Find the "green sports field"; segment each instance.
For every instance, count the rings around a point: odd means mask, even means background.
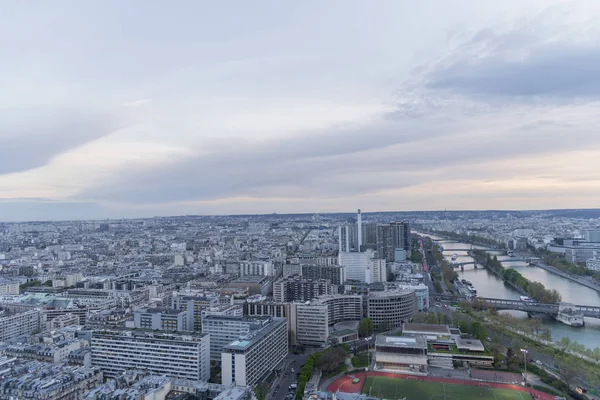
[[[366,378],[363,388],[363,393],[373,397],[386,399],[427,400],[530,400],[533,398],[529,394],[505,389],[494,389],[484,386],[479,387],[458,385],[443,383],[418,381],[375,376]]]

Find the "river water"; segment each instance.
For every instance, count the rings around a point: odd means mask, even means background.
[[[537,281],[543,284],[547,289],[556,289],[562,296],[563,301],[583,305],[600,306],[600,293],[596,291],[537,267],[532,267],[523,262],[512,262],[510,257],[497,255],[505,268],[513,268],[531,281]],[[457,270],[460,279],[465,279],[471,282],[477,291],[477,295],[483,297],[518,300],[521,294],[509,286],[504,285],[503,281],[481,266],[475,269],[473,265],[464,266],[464,271]],[[584,345],[589,348],[600,347],[600,319],[585,317],[585,327],[576,328],[568,326],[549,318],[543,319],[544,324],[550,328],[553,340],[558,341],[563,337],[567,337]],[[470,248],[471,244],[461,243],[444,243],[442,238],[426,235],[435,240],[441,240],[444,250],[443,254],[449,259],[455,252],[458,256],[456,262],[474,261],[465,251],[453,250]],[[527,318],[526,313],[516,311],[510,313],[519,318]]]

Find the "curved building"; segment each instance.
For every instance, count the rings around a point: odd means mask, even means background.
[[[311,303],[316,304],[322,304],[327,305],[328,313],[328,320],[329,326],[339,322],[344,321],[360,320],[363,316],[363,297],[360,295],[325,295],[317,298]]]
[[[369,293],[367,301],[367,316],[371,319],[376,330],[384,331],[401,327],[403,322],[410,320],[417,313],[417,298],[414,291],[383,291],[379,292],[373,292]]]

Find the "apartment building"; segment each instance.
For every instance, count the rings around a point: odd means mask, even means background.
[[[22,335],[28,335],[35,331],[45,329],[46,325],[45,315],[38,310],[30,310],[22,312],[11,312],[5,308],[0,310],[0,341],[4,341]]]
[[[254,331],[260,330],[264,325],[272,321],[272,317],[268,316],[255,317],[241,316],[223,316],[209,315],[203,319],[203,333],[210,334],[211,357],[211,361],[221,362],[221,353],[224,347],[238,339],[249,334]]]
[[[287,320],[282,318],[272,318],[269,322],[264,324],[261,328],[241,337],[224,347],[221,356],[222,384],[228,386],[232,385],[241,386],[253,386],[266,378],[288,354],[288,329]]]
[[[172,377],[184,379],[206,381],[210,378],[210,335],[193,333],[185,334],[166,333],[140,330],[107,330],[93,332],[91,341],[92,353],[92,365],[100,367],[108,378],[114,378],[120,375],[125,371],[131,369],[139,369],[155,374],[162,374]]]
[[[170,331],[186,331],[188,327],[187,318],[187,313],[188,312],[164,308],[149,308],[145,309],[139,309],[134,311],[134,324],[135,328]]]
[[[309,301],[319,296],[333,294],[333,289],[331,283],[327,280],[322,279],[318,280],[306,279],[300,276],[297,275],[277,280],[273,285],[273,300],[277,302]]]
[[[301,304],[295,304],[296,317],[295,341],[303,344],[317,346],[328,344],[329,334],[329,312],[327,304],[317,304],[308,302]]]

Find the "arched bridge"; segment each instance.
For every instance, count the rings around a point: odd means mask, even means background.
[[[541,313],[555,315],[559,313],[559,304],[548,304],[533,302],[528,302],[517,300],[512,300],[476,297],[472,302],[484,302],[498,310],[513,310],[524,311],[530,313]],[[574,310],[582,312],[585,318],[586,317],[600,318],[600,307],[596,306],[573,305]]]

